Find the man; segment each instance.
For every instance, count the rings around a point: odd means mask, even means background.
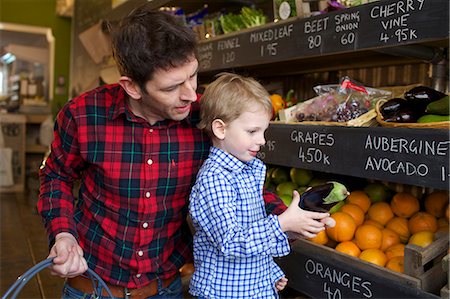
[[[198,61],[195,57],[196,41],[193,32],[166,13],[149,11],[145,6],[131,12],[111,33],[113,52],[121,76],[118,84],[106,85],[87,92],[69,101],[61,110],[55,122],[55,137],[50,154],[40,172],[41,186],[38,208],[47,230],[51,247],[49,257],[55,257],[51,270],[54,274],[68,278],[63,293],[64,298],[82,297],[93,293],[91,281],[81,275],[90,267],[107,282],[115,297],[148,298],[182,298],[182,288],[178,270],[191,257],[192,238],[186,221],[189,193],[199,168],[208,155],[210,144],[209,138],[196,127],[199,120],[197,86]],[[287,208],[272,194],[268,193],[265,197],[267,211],[277,215]],[[73,183],[79,179],[80,185],[78,200],[73,195]],[[316,233],[324,227],[318,220],[317,231],[303,233],[307,236]]]

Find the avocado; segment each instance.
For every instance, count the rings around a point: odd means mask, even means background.
[[[426,113],[432,114],[443,115],[448,115],[450,114],[449,110],[450,104],[449,100],[449,96],[448,95],[436,101],[429,103],[426,108]]]
[[[426,123],[435,122],[450,121],[450,115],[440,115],[432,114],[428,114],[421,117],[417,120],[417,123]]]

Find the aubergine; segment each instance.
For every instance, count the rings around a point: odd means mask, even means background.
[[[409,107],[409,103],[404,99],[400,98],[392,98],[380,106],[380,111],[382,115],[385,119],[393,117],[396,114],[401,110],[407,108],[405,107]]]
[[[447,95],[434,89],[426,86],[417,86],[409,90],[404,93],[404,98],[410,103],[414,106],[414,108],[420,111],[425,111],[427,105],[432,102],[436,101],[446,96]]]
[[[333,181],[312,187],[304,192],[300,197],[299,207],[305,210],[319,212],[328,212],[337,204],[344,200],[349,194],[347,188],[343,184],[336,182]]]
[[[399,111],[395,114],[388,118],[384,119],[384,121],[388,122],[409,123],[413,123],[417,122],[417,119],[423,115],[423,113],[419,113],[416,111],[408,107],[404,109]]]

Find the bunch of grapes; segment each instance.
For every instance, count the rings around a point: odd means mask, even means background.
[[[369,111],[365,104],[361,105],[360,101],[354,100],[352,98],[352,100],[344,102],[345,103],[340,104],[336,110],[336,112],[332,117],[332,121],[339,122],[346,122],[348,121],[356,118]]]

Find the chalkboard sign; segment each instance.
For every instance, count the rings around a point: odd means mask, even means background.
[[[416,278],[386,270],[323,246],[316,245],[304,240],[299,240],[292,244],[292,250],[290,256],[276,260],[287,276],[289,286],[313,298],[339,299],[345,298],[441,298],[433,294],[420,290],[421,282]]]
[[[449,0],[392,0],[388,1],[380,1],[347,9],[308,18],[289,20],[270,24],[249,30],[225,35],[210,41],[200,42],[199,53],[200,71],[208,71],[292,60],[317,56],[388,47],[431,41],[448,39],[449,5]]]
[[[266,144],[259,153],[259,157],[268,164],[303,168],[325,172],[401,183],[447,190],[449,189],[450,173],[449,165],[450,151],[449,131],[438,129],[417,129],[372,127],[368,128],[356,127],[325,126],[285,124],[271,124],[266,133]]]

